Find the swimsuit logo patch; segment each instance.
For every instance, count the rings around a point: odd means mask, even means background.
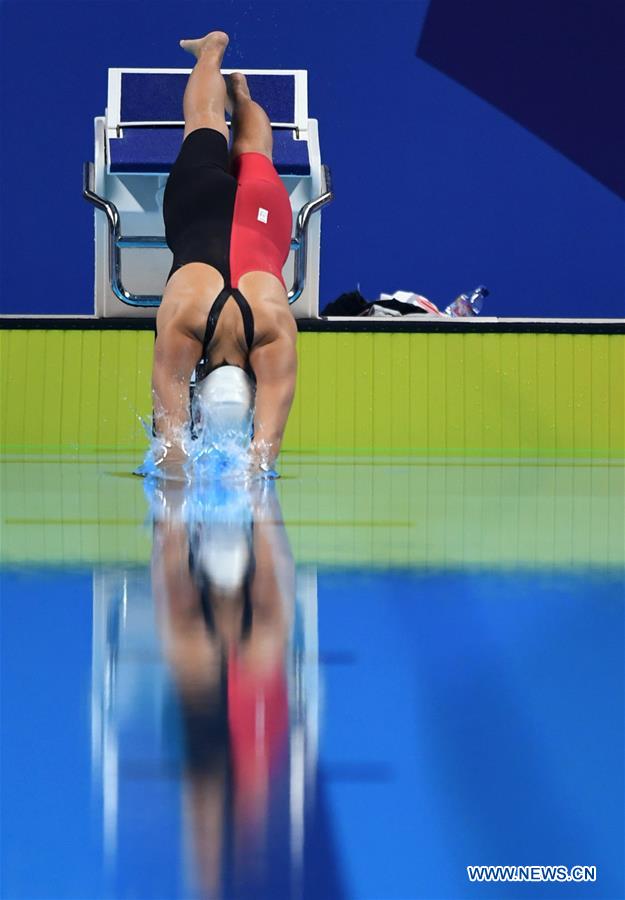
[[[258,214],[257,218],[259,222],[267,223],[268,219],[268,210],[267,210],[263,208],[259,208],[258,210]]]

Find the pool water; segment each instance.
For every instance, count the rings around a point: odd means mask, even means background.
[[[90,898],[353,898],[357,900],[624,896],[624,473],[620,466],[286,456],[279,481],[250,486],[223,484],[197,490],[151,484],[130,474],[138,460],[120,457],[8,458],[3,461],[1,561],[2,897],[11,900]],[[470,883],[467,865],[596,865],[597,881],[586,883]]]

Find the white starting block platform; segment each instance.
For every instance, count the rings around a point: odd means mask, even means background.
[[[95,206],[95,273],[94,310],[97,317],[153,317],[162,297],[162,292],[173,258],[165,242],[162,207],[165,184],[183,140],[183,95],[191,69],[114,69],[108,69],[108,99],[105,115],[94,118],[95,138],[94,162],[85,163],[83,173],[83,196]],[[273,125],[273,162],[289,193],[293,215],[291,250],[283,271],[295,317],[317,317],[319,308],[320,217],[312,215],[333,198],[330,171],[321,161],[317,120],[308,118],[306,70],[269,70],[223,69],[225,78],[234,70],[246,74],[252,97],[264,107]]]

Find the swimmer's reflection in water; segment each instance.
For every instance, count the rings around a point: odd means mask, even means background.
[[[225,860],[233,858],[236,873],[260,861],[273,778],[278,780],[287,757],[289,727],[286,658],[295,594],[295,571],[276,493],[269,483],[254,486],[253,492],[213,492],[210,498],[201,499],[179,485],[164,482],[152,487],[151,501],[154,520],[152,583],[161,642],[179,704],[185,748],[183,802],[203,897],[222,896]]]

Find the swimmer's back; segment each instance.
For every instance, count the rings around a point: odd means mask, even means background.
[[[203,343],[211,308],[223,287],[223,278],[216,269],[203,263],[191,263],[178,270],[170,279],[157,315],[157,327],[159,334],[170,325]],[[240,278],[240,288],[248,302],[254,319],[254,346],[265,344],[284,331],[293,334],[296,330],[294,320],[289,308],[286,291],[274,276],[264,272],[248,272]],[[238,347],[243,354],[247,350],[242,316],[233,297],[224,305],[215,334],[216,343],[225,344],[224,350],[230,349],[229,344]]]

